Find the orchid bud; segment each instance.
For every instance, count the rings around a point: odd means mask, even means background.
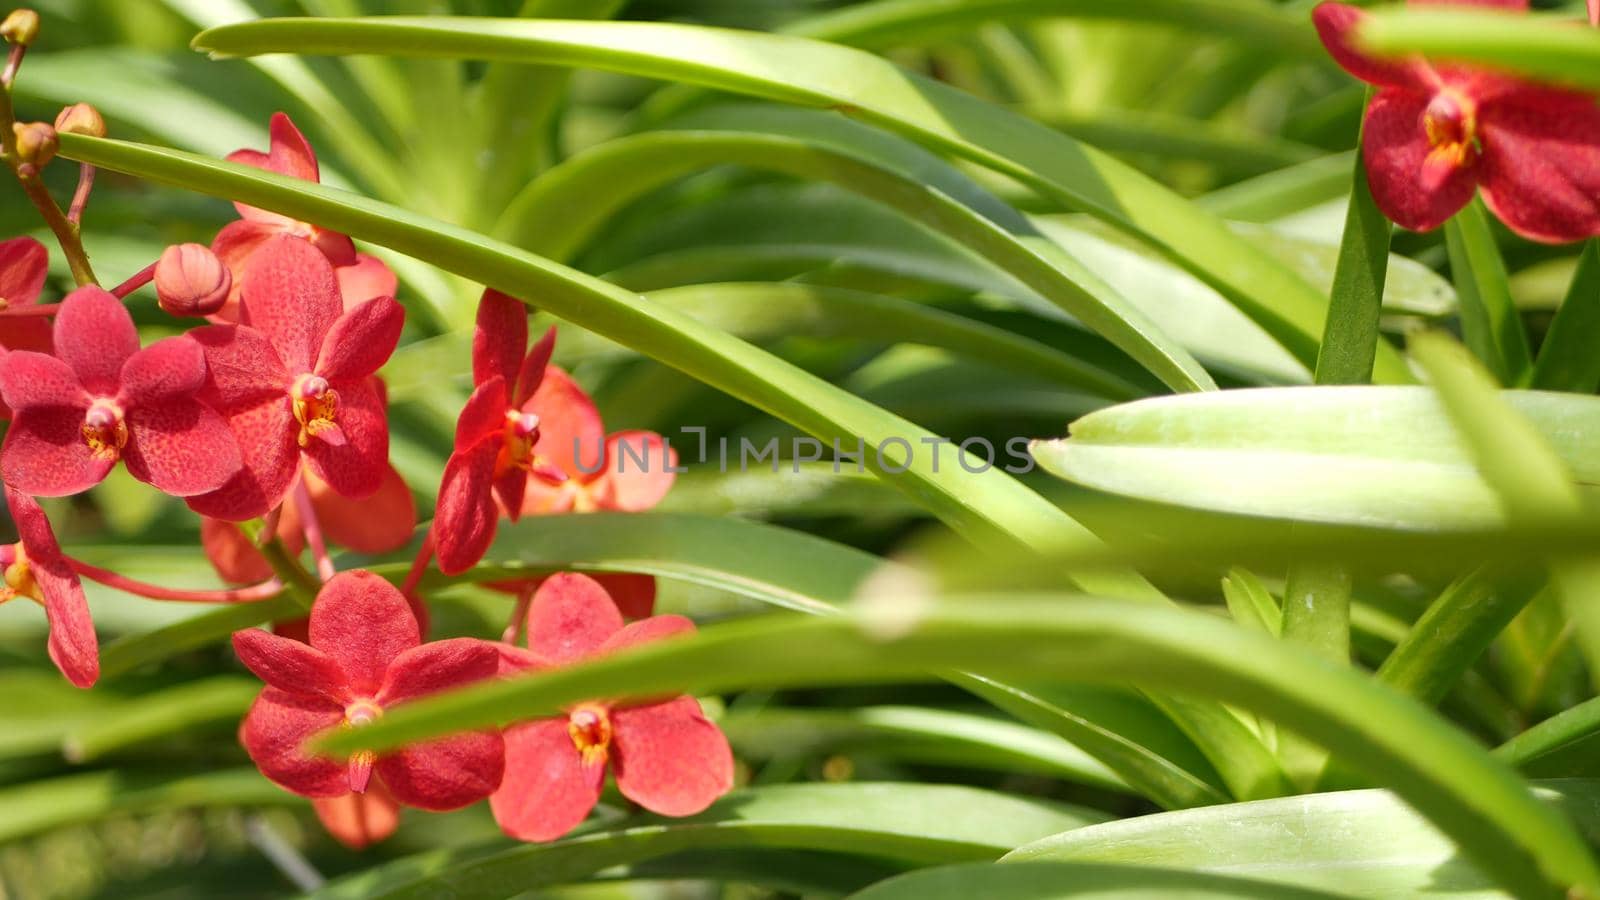
[[[50,125],[43,122],[13,123],[18,156],[22,164],[31,166],[36,170],[43,167],[55,157],[58,144],[56,130]]]
[[[231,271],[207,246],[194,243],[168,246],[157,262],[154,278],[159,304],[168,313],[177,316],[205,316],[217,312],[227,300],[232,284]]]
[[[106,125],[101,115],[96,108],[89,104],[80,102],[62,109],[56,118],[54,127],[58,134],[64,133],[84,135],[99,138],[105,137],[107,133]]]
[[[40,21],[38,13],[28,9],[17,9],[9,13],[0,24],[0,36],[10,43],[26,47],[33,43],[39,33]]]

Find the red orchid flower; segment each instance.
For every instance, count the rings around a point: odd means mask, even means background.
[[[651,509],[665,497],[675,480],[678,457],[658,433],[634,430],[606,435],[599,412],[592,400],[562,368],[550,365],[541,384],[526,407],[538,416],[541,424],[541,452],[568,476],[567,480],[529,479],[520,511],[529,515],[603,510],[633,512]]]
[[[236,321],[241,281],[251,257],[269,240],[278,235],[291,235],[306,240],[322,251],[334,266],[349,266],[358,261],[353,243],[348,236],[278,214],[235,202],[235,207],[242,219],[226,225],[212,242],[211,249],[233,271],[234,283],[229,300],[218,316],[227,321]],[[313,182],[320,182],[320,172],[316,156],[308,141],[286,114],[279,112],[271,117],[269,151],[265,153],[250,149],[241,149],[229,155],[226,160]]]
[[[673,817],[699,813],[732,787],[734,770],[730,746],[721,731],[704,717],[697,700],[686,695],[660,702],[631,705],[591,701],[573,706],[565,717],[518,724],[505,732],[506,775],[490,802],[496,820],[507,834],[529,842],[557,839],[582,821],[598,801],[609,764],[622,794],[650,811]],[[544,581],[528,611],[529,651],[502,644],[502,671],[509,673],[552,665],[565,665],[643,643],[693,632],[693,623],[680,616],[657,616],[625,626],[619,611],[597,582],[577,573],[560,573]]]
[[[525,408],[543,380],[556,337],[553,329],[527,351],[527,310],[524,304],[497,291],[487,290],[480,300],[473,343],[474,390],[458,418],[454,447],[443,474],[433,531],[440,571],[452,575],[466,570],[480,560],[493,539],[502,508],[514,522],[521,514],[525,486],[532,480],[564,481],[566,474],[534,452],[541,439],[541,419]]]
[[[373,781],[364,793],[351,792],[336,798],[313,798],[311,802],[316,814],[326,830],[340,843],[353,850],[359,850],[389,838],[399,826],[400,806],[379,781]]]
[[[211,325],[189,332],[203,348],[211,373],[206,392],[215,407],[227,418],[238,440],[244,467],[219,489],[187,501],[201,515],[237,521],[262,515],[282,502],[301,464],[343,496],[359,499],[372,496],[384,482],[388,449],[387,414],[371,377],[395,350],[403,326],[404,309],[390,297],[378,297],[344,313],[333,268],[324,256],[303,240],[279,236],[263,246],[253,259],[242,297],[243,324]]]
[[[1418,58],[1395,61],[1370,57],[1355,46],[1354,33],[1366,14],[1356,7],[1329,1],[1316,7],[1312,16],[1328,53],[1350,74],[1380,88],[1367,108],[1362,135],[1362,149],[1373,198],[1386,216],[1405,228],[1424,232],[1438,226],[1464,206],[1480,188],[1486,203],[1510,229],[1531,240],[1554,243],[1577,241],[1600,233],[1600,111],[1592,95],[1540,85],[1480,68],[1461,65],[1433,66]],[[1527,0],[1480,0],[1470,4],[1526,11]]]
[[[18,542],[0,547],[0,566],[3,570],[3,582],[0,586],[0,603],[23,595],[43,605],[49,625],[48,653],[62,674],[76,687],[89,688],[96,682],[99,673],[98,644],[81,582],[66,560],[43,511],[33,499],[7,485],[4,490],[5,499],[19,535]]]
[[[164,339],[140,350],[138,333],[126,308],[113,295],[93,285],[74,290],[63,302],[53,324],[56,357],[24,350],[8,354],[0,371],[0,390],[15,416],[0,453],[0,474],[9,485],[32,496],[64,496],[82,491],[101,481],[120,459],[133,476],[173,496],[189,497],[217,489],[240,471],[240,451],[224,419],[198,397],[208,373],[202,348],[187,336]]]
[[[48,253],[44,245],[31,237],[23,236],[0,242],[0,311],[36,304],[44,286],[48,270]],[[12,350],[27,350],[48,353],[52,350],[52,328],[48,318],[37,315],[22,316],[0,316],[0,346]]]
[[[437,812],[460,808],[488,796],[501,782],[504,760],[502,737],[492,732],[473,732],[424,742],[385,754],[359,753],[345,762],[309,755],[304,744],[316,734],[340,726],[358,727],[415,698],[494,676],[499,663],[495,644],[465,637],[422,644],[417,623],[404,596],[388,582],[370,572],[355,570],[338,574],[324,585],[310,611],[309,645],[256,628],[234,633],[233,643],[240,660],[267,683],[241,724],[240,741],[263,774],[284,788],[306,797],[331,799],[366,791],[375,776],[398,804]]]

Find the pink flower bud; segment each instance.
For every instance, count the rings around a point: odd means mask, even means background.
[[[98,138],[105,137],[107,133],[106,125],[101,115],[96,108],[89,104],[80,102],[62,109],[56,118],[54,127],[58,133],[79,134]]]
[[[232,285],[231,271],[209,248],[200,244],[189,243],[167,247],[156,265],[154,280],[160,306],[174,316],[205,316],[217,312],[225,303]]]
[[[30,46],[39,34],[40,19],[37,13],[28,9],[15,9],[0,21],[0,36],[8,42],[24,46]]]

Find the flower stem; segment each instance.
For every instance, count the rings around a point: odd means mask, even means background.
[[[80,164],[79,180],[67,214],[68,221],[76,227],[81,227],[82,215],[94,183],[96,172],[95,167],[88,164]]]
[[[53,233],[67,259],[77,285],[97,284],[97,280],[81,241],[78,226],[67,218],[48,191],[33,166],[22,163],[18,153],[13,126],[15,119],[10,90],[10,85],[8,80],[0,92],[0,155],[18,179],[29,199],[38,210]],[[19,56],[14,55],[13,61],[20,60]]]
[[[217,590],[185,590],[162,587],[133,579],[67,556],[68,564],[77,574],[104,585],[138,596],[156,600],[183,602],[214,603],[247,603],[270,599],[282,592],[284,584],[275,578],[249,587]]]
[[[11,307],[0,309],[0,317],[16,317],[47,316],[54,315],[59,309],[61,303],[50,303]]]
[[[110,290],[112,294],[120,299],[124,299],[132,293],[152,281],[157,263],[153,262]]]
[[[401,588],[402,594],[409,598],[414,597],[421,579],[433,557],[434,545],[434,536],[432,527],[430,527],[407,575]]]
[[[336,570],[329,555],[322,531],[303,477],[298,477],[293,490],[294,501],[297,505],[307,543],[313,555],[319,577],[324,583],[334,577]]]

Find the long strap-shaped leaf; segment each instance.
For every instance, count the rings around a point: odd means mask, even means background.
[[[940,159],[896,138],[839,117],[810,110],[714,111],[683,123],[684,130],[653,132],[608,142],[541,175],[507,210],[500,233],[509,241],[563,261],[585,245],[609,218],[646,193],[690,173],[721,164],[735,163],[833,183],[889,206],[964,245],[1106,337],[1176,390],[1211,389],[1215,383],[1194,358],[1100,277],[1043,234],[1023,216]]]
[[[929,454],[894,454],[900,440],[915,448],[928,432],[755,347],[603,281],[466,230],[343,191],[182,152],[124,142],[83,138],[63,140],[63,153],[101,167],[244,202],[328,227],[382,245],[518,297],[536,299],[541,308],[653,357],[772,414],[829,443],[835,440],[852,449],[857,438],[867,441],[867,466],[920,501],[928,510],[974,540],[1045,546],[1097,539],[1068,516],[997,468],[977,475],[947,464],[935,471]],[[1085,576],[1086,589],[1153,599],[1161,595],[1134,572]],[[871,450],[882,445],[890,449],[883,460]]]
[[[1231,232],[1223,222],[1134,169],[1042,125],[862,51],[788,36],[659,23],[384,17],[340,20],[274,19],[215,28],[198,35],[193,45],[219,56],[273,53],[378,53],[426,57],[449,56],[597,68],[712,87],[803,106],[835,108],[938,149],[978,162],[1153,243],[1219,290],[1308,366],[1314,362],[1322,326],[1324,298],[1299,277]],[[1398,353],[1384,344],[1377,360],[1378,381],[1412,381]]]
[[[1574,891],[1600,892],[1600,870],[1568,820],[1539,801],[1524,782],[1465,735],[1408,699],[1347,668],[1337,667],[1208,615],[1164,607],[1055,595],[1026,598],[962,597],[924,608],[915,596],[884,594],[855,617],[768,618],[706,628],[693,638],[664,642],[563,670],[452,692],[394,711],[364,730],[332,733],[323,739],[324,749],[341,752],[390,747],[451,732],[560,713],[564,705],[590,698],[925,679],[931,668],[956,666],[1097,682],[1128,682],[1201,694],[1252,709],[1326,746],[1340,759],[1397,793],[1461,846],[1481,869],[1519,897],[1560,897]]]

